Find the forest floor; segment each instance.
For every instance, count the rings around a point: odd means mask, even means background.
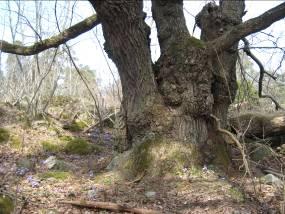
[[[110,163],[114,154],[113,148],[115,140],[101,141],[96,141],[86,134],[64,130],[59,131],[52,128],[43,120],[35,121],[28,128],[23,121],[21,112],[5,105],[0,105],[0,127],[9,130],[10,140],[4,144],[0,144],[0,191],[10,196],[17,201],[16,205],[18,212],[27,214],[38,213],[46,214],[65,213],[113,213],[109,211],[81,208],[62,203],[62,201],[76,201],[111,202],[134,208],[142,208],[154,210],[160,213],[231,213],[239,214],[252,213],[280,213],[280,207],[282,203],[284,191],[277,186],[262,183],[259,179],[246,177],[241,171],[229,176],[207,168],[197,172],[191,171],[190,176],[179,175],[160,178],[153,178],[143,175],[136,180],[130,181],[121,179],[118,173],[106,170],[106,166]],[[61,136],[80,137],[86,139],[88,143],[96,145],[97,152],[81,155],[65,152],[42,142],[58,143]],[[50,156],[69,164],[69,169],[52,170],[47,168],[45,161]],[[6,212],[0,210],[1,214]]]

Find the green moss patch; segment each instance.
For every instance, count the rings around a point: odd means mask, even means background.
[[[64,142],[68,142],[72,140],[74,138],[70,136],[65,135],[67,136],[60,136],[59,139]]]
[[[96,153],[102,151],[102,147],[97,145],[92,144],[85,140],[85,139],[77,137],[78,138],[74,138],[70,136],[63,136],[59,138],[61,142],[42,141],[41,144],[45,152],[51,152],[53,153],[64,152],[68,154],[87,155],[92,153]]]
[[[194,147],[190,144],[186,144],[172,140],[160,138],[161,137],[155,137],[151,139],[145,139],[138,145],[134,146],[133,150],[121,160],[117,160],[118,163],[113,165],[118,166],[120,171],[128,177],[133,177],[138,175],[146,171],[150,176],[163,176],[168,174],[177,175],[183,173],[183,169],[190,167],[195,165],[194,161],[196,159],[195,155],[197,154]]]
[[[64,125],[63,128],[70,131],[74,132],[78,132],[83,131],[86,126],[87,128],[87,125],[82,121],[73,121],[72,123]]]
[[[179,40],[179,42],[175,43],[170,47],[173,54],[174,52],[177,55],[178,52],[176,51],[184,51],[185,49],[192,48],[192,47],[201,49],[205,48],[205,43],[201,40],[198,39],[194,37],[190,37],[187,39]]]
[[[65,144],[64,151],[69,154],[87,155],[88,154],[99,152],[103,149],[102,148],[96,145],[90,143],[85,140],[86,139],[80,138],[75,138],[70,140]]]
[[[9,197],[2,194],[0,194],[0,213],[3,214],[8,214],[13,213],[14,209],[14,205],[13,200]]]
[[[50,171],[46,172],[39,174],[39,178],[43,179],[54,178],[58,180],[65,180],[69,178],[70,176],[71,178],[71,174],[70,172],[62,171]]]
[[[5,143],[9,140],[10,134],[8,130],[4,128],[0,128],[0,144],[1,144]]]
[[[186,39],[186,43],[190,46],[193,46],[199,48],[203,48],[205,47],[205,43],[201,40],[194,37],[190,37],[187,41]]]
[[[58,152],[62,150],[63,145],[61,145],[48,141],[42,141],[41,144],[43,148],[44,151],[46,152],[50,152],[54,153]]]

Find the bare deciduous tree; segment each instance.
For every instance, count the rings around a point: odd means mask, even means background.
[[[221,0],[219,6],[213,3],[208,3],[196,17],[197,26],[201,29],[201,40],[191,37],[186,26],[183,10],[183,0],[168,1],[162,0],[152,0],[152,12],[157,28],[161,55],[157,62],[153,65],[151,58],[149,34],[150,30],[144,21],[143,2],[138,0],[120,0],[116,1],[110,0],[89,0],[98,13],[48,39],[41,40],[30,46],[24,46],[1,41],[0,48],[3,52],[21,55],[33,55],[50,48],[54,48],[91,29],[101,23],[105,39],[105,50],[116,65],[121,79],[123,98],[123,106],[126,113],[127,133],[130,144],[140,142],[143,137],[150,133],[154,133],[162,137],[191,144],[199,150],[208,150],[215,156],[227,155],[221,148],[224,138],[215,126],[216,122],[212,118],[219,118],[221,125],[225,126],[229,106],[233,101],[237,91],[236,74],[237,48],[239,40],[268,27],[273,23],[285,17],[285,2],[267,11],[258,17],[242,22],[245,5],[245,1],[231,1]],[[202,152],[196,157],[203,158]]]

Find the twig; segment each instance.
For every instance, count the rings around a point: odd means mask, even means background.
[[[136,214],[160,214],[161,212],[154,210],[145,209],[141,208],[135,208],[127,207],[126,205],[122,205],[114,203],[108,202],[99,202],[81,201],[61,201],[60,203],[64,204],[68,204],[81,207],[99,209],[106,210],[116,212],[128,212]]]
[[[265,70],[263,65],[257,57],[250,51],[248,39],[244,38],[242,40],[244,43],[244,47],[243,49],[246,54],[253,60],[256,62],[259,67],[260,71],[260,74],[258,84],[258,94],[260,98],[267,98],[271,99],[274,104],[275,104],[275,108],[276,110],[280,109],[284,110],[278,102],[270,95],[264,95],[262,94],[262,90],[264,74],[266,74],[273,79],[276,80],[277,78],[266,71]]]
[[[83,76],[80,70],[76,64],[72,56],[69,46],[66,43],[65,45],[66,49],[66,53],[67,53],[70,59],[70,60],[74,67],[77,73],[80,77],[87,89],[94,102],[95,108],[97,112],[99,120],[100,128],[100,132],[103,133],[103,129],[102,118],[100,111],[99,103],[98,103],[96,95],[93,94],[92,91],[89,86],[86,80]]]
[[[227,135],[230,139],[232,141],[227,141],[225,138],[226,143],[231,144],[236,144],[240,151],[242,155],[244,167],[245,167],[246,173],[250,175],[251,177],[251,171],[250,171],[248,162],[246,158],[246,155],[241,144],[232,133],[222,128],[221,129],[220,123],[220,119],[215,116],[216,115],[210,114],[210,117],[214,119],[216,123],[216,130],[222,134],[223,135]]]
[[[103,118],[102,117],[101,123],[103,123],[107,120],[109,120],[114,124],[115,123],[111,118],[111,117],[116,115],[115,111],[114,113],[112,113]],[[99,125],[100,125],[100,121],[92,125],[85,130],[84,129],[83,133],[87,133],[88,132],[95,127]]]
[[[146,175],[146,171],[143,171],[140,175],[133,180],[129,182],[124,183],[127,185],[128,185],[140,182],[145,175]]]

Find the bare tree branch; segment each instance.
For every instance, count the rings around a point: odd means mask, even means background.
[[[86,32],[90,30],[100,23],[101,22],[97,19],[97,15],[95,14],[74,25],[58,34],[58,35],[50,37],[50,38],[37,42],[30,46],[25,46],[13,44],[7,42],[3,40],[0,40],[0,49],[2,52],[15,54],[27,56],[36,54],[41,52],[50,48],[55,48],[80,35],[81,34]]]
[[[237,25],[232,29],[227,32],[223,35],[216,39],[211,42],[208,43],[209,47],[212,48],[212,53],[216,55],[216,51],[220,52],[221,51],[228,49],[234,44],[241,39],[253,33],[255,33],[268,27],[275,22],[280,20],[285,17],[285,3],[281,3],[281,4],[267,11],[261,15],[255,18],[253,18],[241,24]]]
[[[268,95],[263,95],[262,92],[263,82],[264,74],[266,74],[272,78],[272,79],[276,80],[276,77],[272,75],[265,71],[264,67],[260,60],[251,52],[249,47],[249,43],[246,38],[241,39],[243,40],[245,46],[244,47],[244,51],[250,58],[256,62],[259,67],[260,71],[259,79],[258,84],[258,94],[260,98],[267,98],[271,99],[274,104],[275,104],[275,108],[276,110],[280,109],[284,110],[283,109],[281,106],[272,96]]]
[[[96,95],[94,95],[88,84],[86,80],[83,76],[75,62],[72,56],[69,46],[66,44],[65,43],[66,51],[77,73],[80,77],[86,87],[92,98],[94,102],[96,111],[97,111],[98,116],[99,120],[100,128],[100,132],[103,133],[103,127],[102,116],[101,116],[99,104],[97,100],[98,100]]]

